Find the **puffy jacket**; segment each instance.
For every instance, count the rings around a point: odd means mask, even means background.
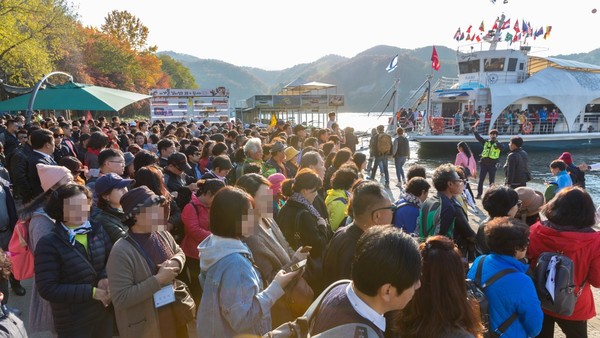
[[[99,280],[107,278],[105,267],[111,247],[111,242],[101,226],[92,224],[92,231],[87,235],[88,241],[88,251],[80,243],[70,244],[67,233],[57,221],[52,232],[41,238],[37,244],[35,251],[34,262],[35,280],[39,294],[51,304],[55,327],[58,335],[71,336],[73,332],[79,332],[82,328],[91,326],[106,310],[101,302],[92,298],[93,288],[97,286]]]
[[[184,226],[184,232],[185,234],[181,243],[182,249],[186,256],[197,260],[199,256],[198,245],[211,234],[210,229],[209,215],[210,207],[204,204],[194,195],[192,195],[191,200],[184,208],[181,214],[181,219]]]
[[[329,223],[333,231],[336,231],[348,215],[347,212],[347,207],[349,198],[349,194],[347,191],[340,189],[331,189],[327,191],[327,196],[325,200],[329,216]]]
[[[520,186],[526,184],[528,181],[528,156],[526,152],[520,148],[518,148],[508,154],[506,162],[504,166],[505,174],[506,176],[505,183],[510,186]]]
[[[25,202],[26,202],[32,199],[32,191],[31,184],[28,178],[28,159],[31,155],[33,151],[29,144],[25,144],[25,145],[16,149],[11,158],[10,167],[9,169],[14,188],[14,195],[20,198]]]
[[[564,319],[578,321],[593,318],[596,314],[594,301],[590,285],[596,288],[600,287],[600,232],[596,232],[591,228],[581,229],[588,232],[577,232],[572,229],[561,231],[559,226],[547,221],[543,221],[536,223],[530,227],[530,243],[527,254],[530,260],[530,267],[535,267],[537,259],[542,252],[562,252],[567,256],[572,259],[575,264],[574,279],[574,284],[580,287],[587,275],[587,280],[583,290],[575,305],[575,309],[572,315],[568,317],[558,315],[547,311],[543,311],[554,317]],[[575,289],[578,291],[579,287]]]
[[[294,200],[288,200],[278,213],[276,221],[291,247],[295,250],[302,246],[311,246],[310,256],[314,258],[321,257],[332,234],[331,230],[327,227],[319,225],[316,217],[312,215],[304,205]],[[300,244],[295,237],[295,229],[297,225],[300,236]]]
[[[496,254],[492,253],[486,256],[483,267],[481,280],[483,284],[499,271],[510,268],[518,271],[505,275],[487,288],[485,294],[489,303],[490,331],[495,330],[514,313],[518,312],[518,319],[512,323],[503,336],[508,337],[536,337],[542,329],[543,317],[541,306],[532,279],[526,273],[528,266],[511,256]],[[467,274],[467,278],[474,280],[479,262],[484,255],[475,260]]]
[[[127,236],[128,226],[124,225],[121,220],[124,215],[123,211],[120,209],[115,209],[110,207],[106,210],[100,210],[93,219],[96,224],[100,224],[108,235],[113,245],[118,239]]]

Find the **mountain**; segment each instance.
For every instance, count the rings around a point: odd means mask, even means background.
[[[379,45],[366,50],[351,58],[335,55],[328,55],[310,63],[301,64],[279,71],[271,71],[250,67],[240,67],[218,60],[202,59],[189,55],[168,51],[158,52],[169,55],[187,66],[201,88],[213,88],[225,85],[230,91],[230,99],[233,106],[240,106],[240,101],[245,100],[255,95],[278,93],[284,86],[300,77],[308,82],[315,81],[333,84],[337,86],[333,93],[345,94],[345,106],[340,110],[362,112],[368,111],[377,112],[392,109],[392,101],[386,109],[390,95],[384,95],[393,85],[395,76],[400,76],[399,101],[402,106],[407,105],[409,96],[425,81],[427,75],[433,75],[433,84],[441,77],[457,78],[456,50],[441,46],[436,46],[441,68],[438,72],[431,70],[431,56],[432,50],[430,46],[412,50],[383,45]],[[587,53],[554,56],[560,58],[600,65],[600,48]],[[384,70],[395,54],[399,54],[398,69],[391,74]]]

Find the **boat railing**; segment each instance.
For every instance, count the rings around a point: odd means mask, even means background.
[[[576,120],[573,127],[569,129],[565,119],[561,116],[557,121],[553,122],[526,121],[525,123],[498,121],[490,125],[489,121],[482,120],[477,126],[477,132],[486,134],[489,130],[494,129],[498,130],[499,135],[537,135],[561,133],[588,133],[600,131],[600,116],[587,116],[582,121]],[[475,121],[469,121],[457,120],[452,117],[432,117],[427,124],[427,130],[424,130],[425,126],[423,123],[417,123],[412,130],[420,134],[435,135],[466,135],[470,134]]]

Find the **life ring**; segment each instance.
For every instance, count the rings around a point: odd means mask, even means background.
[[[527,122],[522,125],[522,132],[525,134],[530,134],[533,130],[533,124],[531,122]]]

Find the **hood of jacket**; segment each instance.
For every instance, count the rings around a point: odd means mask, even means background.
[[[552,227],[548,226],[547,221],[536,223],[535,235],[540,239],[535,241],[541,246],[542,251],[567,251],[566,248],[572,248],[572,251],[576,251],[580,248],[589,248],[593,247],[594,243],[600,241],[600,232],[592,231],[588,232],[570,231],[559,231],[559,226],[553,225]]]
[[[237,239],[226,238],[212,234],[198,245],[199,256],[200,260],[200,267],[201,271],[206,271],[221,259],[229,255],[237,253],[251,255],[249,248],[241,241]]]

